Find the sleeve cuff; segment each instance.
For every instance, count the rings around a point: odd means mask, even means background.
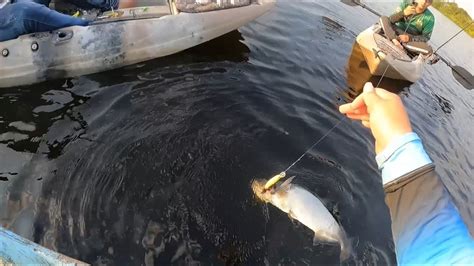
[[[380,154],[376,156],[376,161],[380,170],[382,171],[382,177],[384,185],[408,173],[432,162],[431,160],[424,150],[421,140],[417,134],[412,132],[413,133],[408,133],[392,141]]]

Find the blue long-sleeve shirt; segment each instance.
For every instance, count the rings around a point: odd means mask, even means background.
[[[409,133],[395,140],[381,153],[375,158],[382,173],[383,182],[386,192],[386,202],[390,209],[392,221],[392,230],[398,263],[402,265],[414,264],[443,265],[461,264],[470,265],[474,264],[474,240],[470,234],[466,225],[441,181],[435,174],[431,160],[424,150],[420,139],[416,133]]]

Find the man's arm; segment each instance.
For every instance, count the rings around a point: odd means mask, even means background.
[[[414,35],[407,33],[404,34],[409,36],[409,41],[407,42],[428,42],[429,40],[430,39],[423,35]]]
[[[405,0],[403,0],[400,5],[396,10],[396,12],[392,14],[389,18],[391,23],[395,23],[401,21],[405,16],[404,12],[407,7],[411,5],[410,4],[409,1]]]
[[[404,18],[404,15],[403,10],[398,12],[397,12],[393,14],[389,17],[390,22],[393,24],[400,21]]]
[[[390,210],[392,222],[392,230],[397,258],[399,264],[440,265],[464,264],[469,266],[474,260],[474,241],[445,187],[434,171],[434,166],[425,151],[419,136],[412,131],[408,116],[399,97],[380,88],[374,88],[369,82],[364,88],[364,92],[351,103],[340,106],[340,111],[353,119],[361,120],[364,126],[369,127],[375,139],[376,157],[377,164],[382,171],[382,177],[386,195],[385,200]]]
[[[409,264],[468,264],[474,262],[474,241],[471,237],[467,228],[451,198],[441,181],[434,171],[434,166],[423,148],[420,138],[413,132],[393,141],[376,159],[382,172],[384,187],[386,193],[385,200],[390,210],[392,221],[392,230],[398,263],[402,265]]]
[[[434,27],[435,22],[435,18],[433,16],[429,16],[429,17],[424,19],[423,22],[423,27],[422,34],[420,35],[414,35],[406,33],[409,37],[409,41],[412,42],[427,42],[430,40]]]
[[[422,36],[426,38],[427,40],[425,41],[428,41],[431,37],[433,30],[434,30],[435,20],[434,16],[429,16],[424,22],[422,33]]]

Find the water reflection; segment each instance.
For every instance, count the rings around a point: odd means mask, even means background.
[[[336,21],[326,16],[322,16],[322,22],[324,26],[325,32],[326,30],[325,38],[332,40],[335,40],[336,38],[340,38],[342,34],[346,31],[346,29]]]
[[[19,152],[27,152],[36,153],[43,137],[48,131],[52,124],[60,120],[69,119],[84,127],[79,114],[73,112],[72,109],[76,106],[83,104],[87,101],[88,97],[77,95],[68,88],[70,82],[62,80],[58,81],[44,83],[34,88],[5,89],[0,97],[0,117],[4,117],[0,123],[0,143],[7,147]]]
[[[149,76],[142,74],[149,72],[156,72],[157,69],[164,69],[172,67],[196,63],[207,63],[224,61],[237,62],[247,62],[250,51],[249,48],[243,43],[244,39],[242,35],[239,31],[235,30],[213,40],[191,48],[180,53],[129,66],[111,71],[89,75],[88,78],[100,84],[100,86],[109,86],[119,84],[126,82],[136,81],[137,76],[139,80],[157,82],[170,76]]]
[[[93,263],[167,264],[172,263],[197,264],[196,258],[215,256],[201,253],[201,249],[213,250],[213,246],[226,246],[235,253],[222,252],[222,261],[241,261],[255,249],[255,244],[262,246],[261,238],[244,231],[250,237],[246,242],[244,234],[227,240],[228,227],[233,221],[232,216],[220,215],[224,220],[218,219],[216,213],[222,213],[227,207],[248,208],[239,201],[215,207],[213,203],[223,199],[222,191],[227,191],[227,195],[248,190],[247,183],[242,183],[240,191],[234,186],[228,188],[211,169],[232,161],[216,147],[231,147],[233,140],[238,141],[238,133],[229,128],[243,128],[233,124],[244,118],[231,110],[240,106],[232,95],[243,74],[238,64],[247,61],[249,50],[236,30],[216,40],[175,55],[114,71],[79,78],[42,83],[34,87],[16,88],[2,94],[1,105],[2,127],[4,144],[0,144],[2,177],[0,222],[6,227],[53,250],[59,250],[72,256]],[[17,166],[9,169],[4,157],[12,158]],[[247,228],[254,229],[248,221]],[[217,136],[222,129],[223,137]],[[138,259],[134,254],[143,254]]]
[[[381,77],[372,75],[366,62],[360,47],[358,43],[354,42],[350,56],[346,67],[347,83],[349,88],[346,92],[345,97],[347,101],[351,101],[358,95],[362,92],[363,87],[366,82],[372,82],[374,86],[380,82],[379,87],[383,88],[391,92],[399,94],[408,89],[412,84],[411,82],[400,80],[396,80],[385,77],[380,81]]]

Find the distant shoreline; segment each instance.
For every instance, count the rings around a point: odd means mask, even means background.
[[[465,27],[469,23],[473,20],[472,19],[467,12],[463,9],[458,7],[459,6],[455,3],[450,3],[439,1],[434,1],[433,6],[435,8],[441,13],[447,17],[461,28]],[[464,30],[469,35],[474,38],[474,24],[471,25],[471,26]]]

